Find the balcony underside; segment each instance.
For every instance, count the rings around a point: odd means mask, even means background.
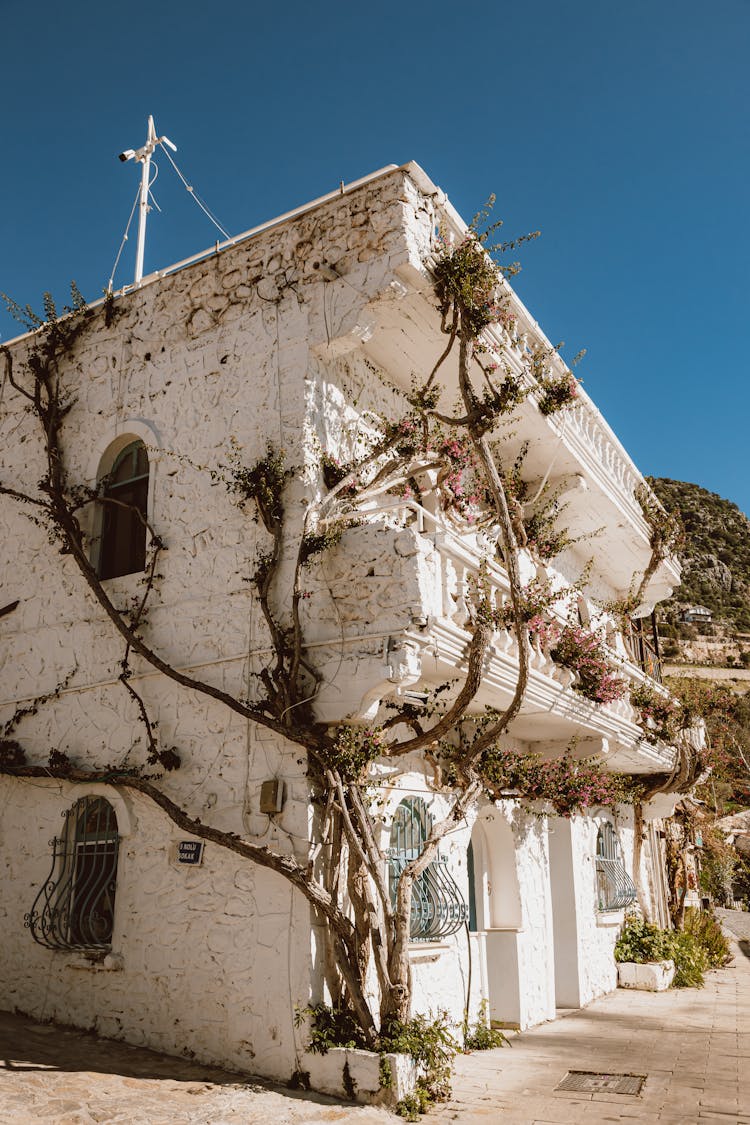
[[[507,464],[512,464],[524,443],[529,443],[521,474],[533,493],[544,480],[559,496],[564,509],[560,521],[580,544],[576,551],[583,565],[594,556],[593,584],[598,573],[605,598],[625,596],[632,590],[634,577],[643,573],[650,560],[649,530],[633,493],[643,480],[590,400],[581,392],[581,403],[557,416],[543,417],[531,397],[516,410],[517,422],[504,433],[503,447]],[[358,347],[387,374],[388,379],[408,390],[414,377],[429,373],[446,342],[440,332],[432,288],[425,274],[408,265],[399,269],[399,280],[393,283],[402,294],[397,300],[389,289],[387,299],[376,299],[360,311],[356,332],[328,343],[332,352]],[[527,344],[493,329],[489,348],[501,365],[524,381]],[[671,560],[664,560],[657,569],[645,594],[642,612],[649,612],[655,603],[669,596],[680,574]],[[454,400],[458,385],[456,357],[452,355],[441,369],[439,379],[446,389],[448,402]]]
[[[528,681],[520,713],[508,733],[544,755],[555,756],[570,745],[579,757],[601,756],[613,770],[638,773],[657,772],[670,769],[674,754],[673,748],[656,746],[645,741],[641,728],[635,723],[632,709],[626,699],[604,706],[590,702],[574,690],[570,673],[532,650]],[[497,634],[486,663],[481,687],[472,710],[478,712],[490,707],[502,712],[511,702],[518,680],[518,648],[510,633]],[[436,622],[430,632],[431,643],[424,654],[422,664],[422,684],[427,689],[466,671],[465,656],[469,635],[450,622]]]

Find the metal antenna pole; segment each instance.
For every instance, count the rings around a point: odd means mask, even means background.
[[[151,157],[157,145],[165,144],[176,152],[176,146],[165,136],[157,137],[154,124],[153,116],[149,114],[148,121],[147,139],[144,146],[138,150],[126,150],[119,155],[119,159],[124,162],[131,160],[142,163],[141,182],[139,198],[139,217],[134,282],[134,286],[138,286],[142,280],[145,249],[145,241],[147,216],[150,209],[148,201]]]
[[[136,157],[142,164],[141,183],[139,203],[138,231],[136,253],[134,284],[138,285],[142,279],[144,259],[147,216],[149,211],[148,196],[151,156],[155,147],[156,137],[153,116],[149,115],[147,137],[145,146]]]

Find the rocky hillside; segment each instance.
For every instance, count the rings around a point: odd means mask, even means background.
[[[677,625],[680,609],[689,604],[702,604],[712,611],[715,622],[729,632],[750,632],[750,520],[735,504],[694,484],[662,478],[649,478],[652,487],[667,510],[680,514],[685,530],[685,545],[679,556],[683,566],[683,582],[668,602],[662,604],[661,618],[666,624]]]

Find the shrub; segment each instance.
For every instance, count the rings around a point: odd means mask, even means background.
[[[417,1065],[419,1073],[415,1092],[402,1099],[396,1107],[396,1112],[407,1120],[416,1121],[420,1113],[425,1113],[433,1101],[447,1098],[451,1091],[450,1082],[453,1060],[460,1046],[450,1033],[446,1013],[440,1013],[434,1020],[420,1014],[405,1022],[393,1020],[381,1028],[376,1048],[383,1054],[392,1052],[408,1054]],[[310,1052],[324,1054],[335,1047],[368,1049],[363,1033],[351,1010],[344,1006],[331,1006],[321,1002],[298,1010],[295,1019],[297,1027],[308,1017],[310,1022],[310,1036],[307,1048]],[[381,1056],[380,1077],[381,1086],[391,1085],[392,1077],[388,1063]]]
[[[671,957],[675,964],[675,976],[673,982],[673,987],[702,987],[704,982],[704,972],[710,967],[706,951],[691,933],[683,930],[674,932],[671,936],[672,940],[672,948]]]
[[[393,1021],[381,1028],[379,1043],[380,1050],[386,1052],[400,1052],[409,1054],[419,1068],[420,1076],[417,1081],[416,1098],[420,1105],[419,1112],[424,1112],[434,1100],[442,1100],[450,1096],[451,1089],[450,1082],[453,1060],[460,1046],[449,1031],[446,1013],[440,1013],[435,1019],[429,1019],[423,1015],[418,1015],[405,1022]]]
[[[711,914],[688,907],[685,917],[685,929],[678,931],[665,930],[636,916],[628,916],[614,951],[616,962],[631,961],[638,963],[671,959],[675,964],[673,987],[703,987],[705,970],[725,966],[731,958],[729,946],[716,920]]]
[[[672,933],[637,916],[629,916],[626,920],[620,936],[615,946],[614,954],[616,962],[627,962],[644,963],[671,958],[672,940]]]
[[[321,1002],[298,1010],[295,1017],[295,1022],[298,1027],[307,1016],[310,1020],[310,1038],[307,1048],[311,1053],[326,1054],[332,1047],[359,1048],[366,1049],[366,1042],[361,1029],[353,1013],[347,1007],[330,1006]]]
[[[686,909],[684,924],[684,931],[691,934],[704,950],[708,959],[709,967],[718,968],[726,966],[732,960],[732,953],[728,942],[718,922],[713,914],[707,911],[702,911],[692,907]]]

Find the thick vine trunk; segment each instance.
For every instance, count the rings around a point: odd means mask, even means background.
[[[643,885],[642,866],[642,856],[644,832],[643,807],[641,801],[636,800],[633,807],[634,815],[633,860],[633,878],[636,888],[637,900],[643,916],[648,921],[652,921],[652,914],[648,895]]]

